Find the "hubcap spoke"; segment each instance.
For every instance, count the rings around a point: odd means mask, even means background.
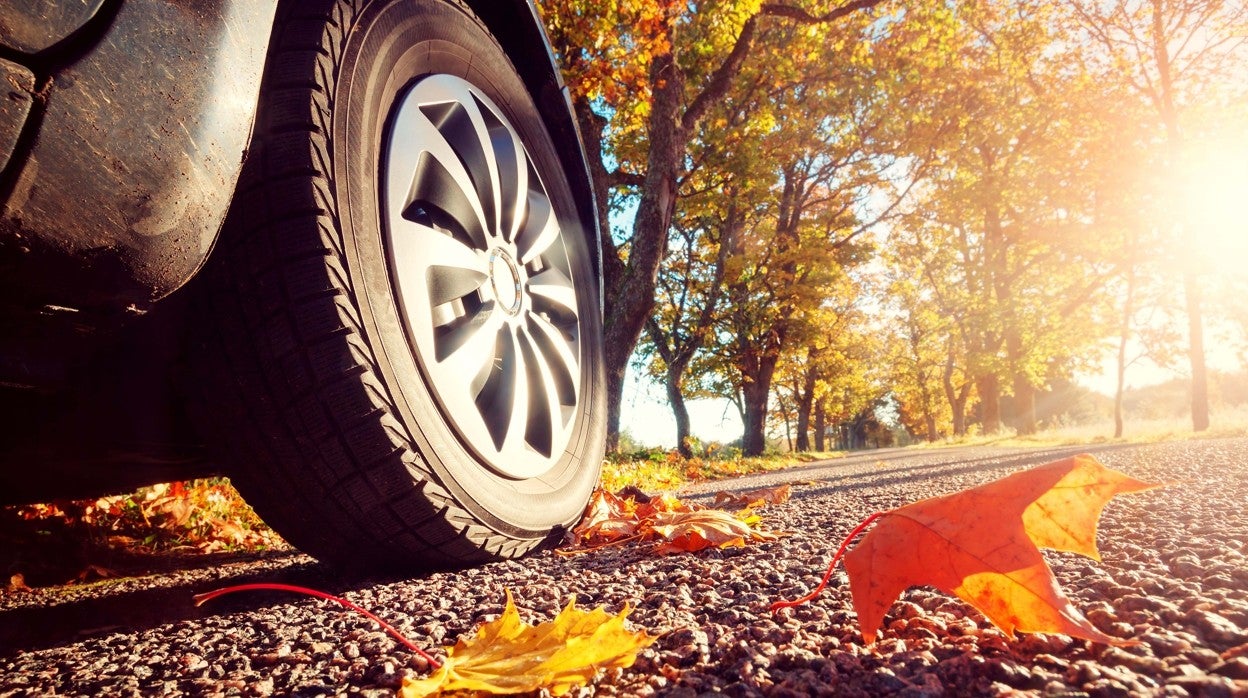
[[[396,103],[383,148],[383,222],[394,287],[412,352],[445,420],[466,448],[499,475],[511,478],[539,477],[557,464],[572,437],[582,374],[578,300],[564,231],[524,145],[499,108],[481,92],[457,76],[435,75],[419,79]]]
[[[549,268],[529,278],[529,292],[533,294],[535,307],[553,311],[559,315],[575,317],[577,311],[575,290],[570,279],[557,269]]]
[[[426,279],[431,305],[438,306],[460,298],[479,289],[489,279],[486,265],[480,253],[447,234],[427,226],[405,221],[403,225],[396,225],[391,240],[397,275],[405,279]]]
[[[524,228],[518,234],[517,245],[519,249],[521,264],[530,264],[534,258],[541,254],[557,240],[560,232],[557,220],[547,198],[541,192],[529,192],[527,199],[527,215]]]
[[[569,339],[545,317],[535,314],[529,318],[530,333],[548,371],[555,390],[552,395],[563,406],[575,406],[577,398],[577,373],[579,369],[574,351],[576,338]]]

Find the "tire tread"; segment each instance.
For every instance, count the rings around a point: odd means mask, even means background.
[[[379,373],[358,309],[359,299],[345,268],[344,242],[332,191],[335,174],[329,144],[332,90],[343,55],[344,39],[367,0],[291,0],[279,4],[274,41],[265,79],[266,98],[261,105],[253,143],[219,249],[211,261],[212,292],[204,294],[215,332],[204,337],[201,411],[225,411],[234,416],[224,440],[241,489],[263,517],[270,520],[300,548],[333,562],[383,567],[447,567],[524,555],[544,539],[520,539],[492,530],[459,505],[418,452]],[[463,2],[448,2],[484,29]],[[347,417],[329,407],[345,405],[354,413]],[[250,338],[254,346],[239,346],[238,337]],[[319,520],[309,525],[311,511]]]

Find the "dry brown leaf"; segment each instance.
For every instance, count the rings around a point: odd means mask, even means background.
[[[649,496],[634,489],[627,497],[596,490],[582,522],[569,534],[569,542],[583,547],[562,551],[571,554],[636,540],[656,543],[654,550],[661,554],[696,551],[711,547],[740,547],[749,542],[773,540],[777,535],[754,528],[761,519],[753,510],[770,500],[783,501],[788,497],[788,486],[753,492],[752,503],[735,514],[682,501],[671,494]]]
[[[712,547],[725,548],[745,546],[747,542],[775,540],[777,535],[752,528],[750,523],[724,511],[711,509],[685,512],[661,512],[655,515],[649,528],[660,542],[656,549],[658,553],[692,552]]]
[[[791,495],[791,485],[785,484],[774,487],[758,489],[736,494],[722,491],[717,493],[713,505],[722,508],[734,508],[738,509],[753,508],[768,505],[777,505],[787,502]]]

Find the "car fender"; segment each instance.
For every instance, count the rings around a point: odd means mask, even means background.
[[[277,0],[207,0],[197,1],[133,0],[122,3],[94,45],[58,65],[32,65],[38,79],[35,104],[0,191],[0,270],[4,270],[6,302],[33,308],[70,308],[81,311],[142,311],[184,284],[202,265],[215,240],[231,200],[249,138]]]

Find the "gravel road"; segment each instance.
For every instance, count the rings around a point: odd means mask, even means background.
[[[549,620],[571,593],[582,605],[633,606],[632,623],[664,636],[629,669],[603,675],[581,695],[845,695],[1248,696],[1248,438],[1143,445],[1048,449],[967,448],[876,452],[776,473],[698,486],[691,496],[793,480],[794,499],[763,514],[766,527],[792,533],[781,540],[740,549],[654,558],[638,548],[619,548],[566,558],[546,551],[527,560],[408,580],[347,579],[296,554],[226,562],[216,558],[169,573],[88,587],[0,595],[0,695],[265,695],[386,694],[426,667],[364,619],[328,603],[276,594],[236,595],[197,609],[190,604],[191,594],[233,582],[262,580],[311,585],[346,597],[388,619],[420,644],[439,648],[501,611],[505,589],[512,589],[526,620]],[[868,513],[975,485],[1083,450],[1093,451],[1105,464],[1145,480],[1173,482],[1169,488],[1116,498],[1100,523],[1101,564],[1063,553],[1048,558],[1075,604],[1105,633],[1142,640],[1140,646],[1112,648],[1045,634],[1021,635],[1013,643],[962,603],[926,589],[911,589],[892,610],[877,644],[863,646],[843,579],[814,603],[772,616],[765,610],[774,599],[796,597],[816,584],[837,543]]]

